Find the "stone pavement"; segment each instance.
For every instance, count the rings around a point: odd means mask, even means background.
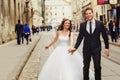
[[[109,43],[120,47],[120,36],[118,37],[117,42],[112,42],[110,36],[109,37]]]
[[[49,42],[53,39],[52,32],[45,32],[47,33],[43,33],[40,40],[38,44],[34,50],[32,54],[25,67],[21,73],[21,74],[18,80],[37,80],[42,67],[43,67],[43,65],[54,49],[57,45],[56,43],[54,46],[50,46],[52,47],[48,50],[44,50],[44,46],[48,44],[49,44]],[[109,57],[107,57],[103,54],[103,50],[102,52],[102,62],[101,60],[102,66],[102,80],[120,80],[120,65],[113,62],[114,61],[109,60]],[[82,43],[78,50],[82,56],[82,45],[83,45]],[[92,61],[91,64],[91,69],[94,70],[93,63]],[[113,46],[117,49],[115,50],[119,50],[119,47]],[[112,49],[112,45],[110,45],[111,47]],[[75,37],[74,39],[76,39]]]
[[[51,47],[50,49],[46,50],[44,48],[48,43],[49,45],[49,42],[53,39],[53,35],[51,36],[52,33],[51,32],[49,36],[49,33],[45,32],[41,32],[43,33],[39,33],[41,34],[41,38],[34,50],[32,54],[24,68],[23,71],[22,71],[20,76],[18,80],[37,80],[38,78],[39,72],[40,72],[43,65],[54,49],[56,45],[52,46]]]
[[[30,45],[23,44],[21,45],[17,45],[16,46],[15,41],[12,41],[3,45],[0,46],[0,62],[2,65],[3,63],[2,68],[0,65],[0,80],[38,80],[37,79],[43,65],[47,59],[53,51],[57,44],[56,44],[53,46],[48,50],[44,50],[44,46],[45,46],[53,39],[54,33],[52,32],[42,32],[40,36],[40,40],[39,41],[34,49],[34,51],[31,47],[31,49],[27,47],[29,46],[32,46],[32,42]],[[120,80],[120,64],[117,64],[110,60],[109,61],[109,57],[104,56],[103,51],[102,52],[102,70],[102,80]],[[26,58],[26,54],[28,57],[29,53],[28,50],[32,50],[33,50],[31,54],[31,55],[28,60],[26,64],[26,61],[24,59]],[[82,43],[78,50],[82,56],[82,45],[83,45]],[[21,65],[23,65],[24,64],[25,66],[21,73],[19,75]],[[119,47],[114,46],[110,45],[111,47],[109,48],[116,48],[114,49],[119,50]],[[91,62],[91,69],[94,70],[93,66],[93,62]],[[9,47],[5,48],[6,46],[4,45],[9,45]],[[36,39],[35,37],[36,42],[38,40],[38,38]],[[20,77],[17,79],[18,75]],[[12,55],[7,55],[7,54],[11,54]],[[24,48],[20,48],[24,46]],[[76,38],[77,37],[73,38],[76,39]],[[118,50],[117,53],[119,53]],[[1,54],[2,51],[3,54]],[[22,58],[22,62],[21,60]],[[14,50],[16,51],[13,51]],[[1,56],[2,55],[4,56]]]
[[[120,46],[120,36],[117,41],[118,42],[113,42],[110,40],[109,41],[110,46],[109,44],[110,48],[110,56],[108,57],[104,55],[104,45],[102,42],[102,55],[101,59],[102,73],[102,80],[120,80],[120,65],[119,61],[120,59],[118,58],[120,55],[120,50],[119,52]],[[83,45],[81,45],[78,50],[81,54],[82,53],[82,49],[81,51],[82,46]],[[93,63],[91,60],[91,69],[94,70]],[[75,33],[75,35],[78,35],[78,33]],[[110,37],[108,38],[110,39]]]
[[[102,55],[101,59],[102,73],[102,80],[120,80],[120,64],[116,62],[119,62],[120,58],[118,61],[117,59],[120,55],[120,50],[119,52],[120,46],[120,37],[119,37],[117,42],[113,42],[110,40],[109,39],[110,49],[110,56],[108,57],[107,58],[104,54],[104,44],[102,43],[103,44],[102,47]],[[78,50],[81,54],[82,56],[82,45],[83,45],[82,43]],[[93,62],[91,60],[91,69],[94,70]],[[75,32],[74,34],[77,36],[79,34]],[[75,39],[76,41],[76,38]],[[114,51],[111,51],[112,50]]]
[[[26,46],[26,41],[24,44],[18,45],[16,44],[16,40],[13,40],[7,43],[0,45],[0,80],[17,80],[18,77],[20,72],[25,64],[27,60],[27,58],[29,58],[31,52],[38,41],[39,40],[39,36],[37,35],[33,36],[32,37],[32,42],[31,42],[27,45]]]

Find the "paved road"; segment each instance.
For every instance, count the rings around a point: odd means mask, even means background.
[[[48,33],[41,33],[41,38],[38,44],[34,50],[29,60],[21,74],[19,78],[19,80],[37,80],[39,72],[40,72],[42,67],[44,63],[52,52],[56,46],[57,44],[53,46],[48,50],[46,50],[48,51],[44,50],[44,46],[48,44],[49,44],[49,42],[53,39],[54,35],[53,34],[55,33],[50,32]],[[106,57],[103,52],[102,50],[102,80],[120,80],[120,64],[119,64],[115,62],[119,62],[120,60],[119,58],[120,54],[120,50],[119,52],[120,47],[112,45],[110,45],[110,53],[111,51],[110,57]],[[82,43],[78,50],[81,54],[82,56]],[[91,61],[91,68],[93,71],[94,67],[93,69],[93,64]],[[77,37],[73,38],[76,39],[76,38]],[[104,48],[104,45],[103,46]]]
[[[48,50],[44,50],[44,46],[47,46],[45,45],[50,44],[48,43],[52,40],[53,36],[51,36],[47,33],[40,33],[41,35],[40,41],[39,42],[35,48],[30,58],[29,59],[29,60],[24,68],[24,69],[21,74],[19,78],[19,80],[37,80],[38,76],[39,73],[44,63],[51,53],[55,47],[55,45],[53,46]],[[50,34],[52,34],[51,32]]]
[[[7,43],[0,45],[0,80],[17,80],[17,78],[19,75],[19,74],[21,71],[24,65],[27,60],[28,56],[29,58],[30,53],[39,39],[39,36],[35,35],[37,36],[32,36],[32,42],[29,43],[29,45],[24,44],[26,43],[19,45],[16,44],[16,40],[11,41]]]
[[[110,45],[110,56],[108,57],[104,56],[106,55],[102,55],[102,62],[103,70],[102,68],[103,72],[102,70],[103,74],[103,79],[106,80],[120,80],[120,57],[119,59],[120,55],[120,49],[119,51],[120,47],[114,45]],[[104,54],[103,51],[101,52]]]

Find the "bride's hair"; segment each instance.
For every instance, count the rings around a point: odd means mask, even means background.
[[[70,28],[68,30],[70,31],[69,36],[71,36],[71,31],[72,27],[71,20],[70,20],[66,18],[63,18],[63,19],[61,23],[58,27],[57,31],[65,29],[64,28],[64,26],[63,26],[66,20],[67,22],[69,20],[70,22]]]

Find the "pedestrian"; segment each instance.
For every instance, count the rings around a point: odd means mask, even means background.
[[[23,29],[25,38],[27,43],[26,43],[28,46],[29,42],[29,37],[31,34],[29,26],[26,24],[25,25]]]
[[[109,26],[108,24],[109,28],[110,34],[112,42],[115,42],[113,41],[117,42],[117,26],[115,22],[114,21],[110,21]]]
[[[34,25],[32,25],[31,29],[32,31],[33,36],[36,32],[36,29]]]
[[[117,42],[118,34],[118,28],[116,22],[113,21],[113,40],[111,40]]]
[[[58,45],[50,56],[47,60],[40,73],[38,77],[38,80],[83,80],[83,73],[82,75],[83,69],[82,71],[83,64],[81,55],[80,55],[77,51],[75,55],[72,55],[68,53],[68,49],[73,43],[73,39],[72,35],[73,35],[71,32],[71,20],[67,19],[63,19],[63,22],[62,20],[60,27],[59,25],[59,29],[56,33],[56,35],[54,39],[49,45],[45,46],[45,49],[49,49],[54,43],[58,41],[59,42]],[[93,74],[91,70],[91,74],[90,76],[91,80],[94,80],[94,76],[92,76]]]
[[[112,42],[113,38],[112,40],[113,36],[112,34],[114,33],[112,33],[113,29],[113,23],[111,19],[109,23],[108,24],[109,32],[111,39]]]
[[[39,27],[36,27],[36,31],[38,35],[39,32]]]
[[[22,39],[22,45],[24,42],[24,31],[23,31],[25,24],[23,22],[22,27],[22,37],[21,35]]]
[[[15,25],[15,32],[17,35],[17,44],[20,45],[21,43],[21,39],[23,28],[22,23],[21,25],[20,20],[18,20],[18,24]]]
[[[73,53],[76,51],[84,37],[83,48],[83,64],[84,62],[83,73],[84,79],[82,80],[92,80],[89,77],[89,70],[91,58],[92,57],[93,59],[95,75],[95,80],[101,80],[101,48],[100,35],[102,32],[102,36],[105,44],[105,53],[108,57],[109,55],[109,48],[108,37],[106,33],[105,28],[103,23],[99,21],[94,19],[93,13],[93,9],[89,7],[85,9],[84,13],[86,21],[81,23],[80,25],[80,29],[77,40],[73,48],[69,48],[68,50],[72,55],[76,55]]]
[[[120,33],[120,26],[119,28],[119,35]]]

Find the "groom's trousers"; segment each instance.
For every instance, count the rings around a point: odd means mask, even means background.
[[[98,50],[94,51],[88,51],[90,52],[86,51],[83,51],[83,64],[84,62],[83,72],[84,78],[83,76],[84,80],[90,80],[89,75],[89,70],[91,58],[92,57],[94,65],[95,79],[96,80],[101,80],[101,50]]]

